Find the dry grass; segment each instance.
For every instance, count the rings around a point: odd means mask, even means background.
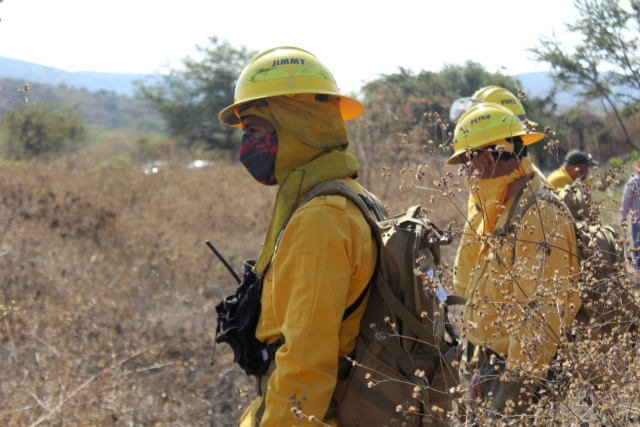
[[[36,162],[25,165],[4,164],[0,171],[0,259],[2,275],[0,374],[0,425],[232,425],[240,402],[235,390],[249,383],[231,367],[227,348],[219,348],[215,366],[209,366],[215,327],[214,304],[235,286],[203,243],[210,238],[236,267],[242,259],[256,255],[270,212],[270,197],[236,166],[202,170],[168,170],[155,175],[143,175],[140,168],[118,158],[98,164],[92,163],[84,153],[49,162]]]
[[[183,167],[165,169],[154,175],[142,174],[142,167],[101,147],[47,161],[41,159],[28,163],[0,162],[0,334],[0,425],[23,426],[234,426],[247,402],[240,394],[254,396],[253,383],[232,363],[229,348],[219,345],[214,365],[210,366],[215,330],[215,303],[235,289],[234,281],[203,243],[210,239],[239,272],[242,259],[256,257],[268,225],[276,190],[256,184],[238,163],[193,171]],[[385,200],[393,214],[417,203],[429,209],[428,216],[442,229],[455,220],[454,230],[462,225],[467,194],[446,186],[459,179],[451,168],[446,168],[422,147],[414,146],[404,137],[398,149],[411,150],[406,163],[397,170],[383,169],[383,164],[362,172],[373,193],[387,192]],[[583,400],[585,384],[575,386],[555,414],[564,425],[579,425],[579,419],[605,420],[606,405],[630,403],[639,396],[635,370],[611,390],[596,389],[590,393],[598,406],[591,407]],[[614,222],[616,205],[607,191],[597,197],[603,201],[603,222]],[[457,243],[443,249],[443,260],[452,265]],[[174,151],[168,161],[175,165],[185,165],[189,159]],[[620,425],[626,425],[635,408],[618,411]],[[421,167],[421,180],[415,177]]]
[[[31,426],[42,425],[89,426],[162,425],[215,426],[234,425],[245,402],[236,391],[254,385],[231,362],[227,346],[219,346],[214,366],[210,366],[215,330],[215,303],[235,288],[234,280],[203,244],[209,239],[239,271],[242,260],[257,256],[271,213],[275,189],[256,184],[240,165],[227,165],[201,170],[167,169],[153,175],[143,175],[141,166],[97,148],[53,160],[24,163],[1,162],[0,167],[0,338],[0,425]],[[419,203],[420,192],[408,192],[387,200],[393,212],[411,203]],[[178,154],[171,159],[173,164],[187,164]]]

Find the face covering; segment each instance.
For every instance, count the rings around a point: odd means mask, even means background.
[[[262,184],[270,186],[277,184],[275,173],[275,167],[277,148],[277,137],[275,132],[259,139],[243,134],[239,155],[240,160],[247,170],[256,180]]]
[[[477,221],[480,213],[482,213],[481,223],[475,225],[479,234],[492,232],[499,217],[503,209],[507,192],[510,184],[528,173],[528,169],[530,164],[528,157],[524,157],[521,161],[521,165],[509,174],[504,176],[484,179],[475,180],[465,179],[465,186],[470,189],[469,208],[469,214]],[[471,212],[475,210],[475,215]]]

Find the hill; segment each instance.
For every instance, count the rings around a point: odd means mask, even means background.
[[[93,72],[88,71],[80,72],[70,72],[29,62],[0,57],[0,79],[5,78],[17,80],[24,82],[48,84],[48,85],[79,89],[84,89],[91,92],[105,91],[131,97],[134,92],[133,82],[157,78],[159,76],[140,74],[124,74]],[[523,88],[530,97],[537,97],[544,96],[552,90],[553,82],[549,72],[535,72],[520,74],[512,77],[518,78],[523,84]],[[568,96],[561,96],[559,100],[569,102],[573,99]]]
[[[164,121],[157,113],[146,106],[139,100],[111,91],[102,89],[92,92],[86,89],[76,89],[61,85],[56,86],[47,84],[36,83],[29,79],[29,91],[25,93],[19,93],[19,89],[24,86],[25,80],[6,79],[0,77],[0,118],[8,108],[16,107],[23,103],[25,97],[30,102],[53,102],[74,108],[79,113],[84,116],[91,125],[95,125],[105,129],[129,128],[139,131],[164,131]]]
[[[93,72],[92,71],[72,72],[24,61],[0,57],[0,79],[12,79],[32,83],[39,83],[78,89],[84,89],[91,92],[103,91],[112,92],[121,95],[132,97],[134,93],[133,82],[154,76],[142,74],[128,74]]]
[[[531,97],[545,97],[553,87],[554,83],[552,78],[549,72],[535,72],[520,74],[512,77],[519,79],[522,84],[522,89]]]
[[[522,84],[522,88],[526,93],[528,98],[545,98],[554,88],[554,83],[550,72],[533,72],[516,75],[514,77],[520,80]],[[556,95],[556,102],[560,105],[571,105],[575,104],[579,101],[578,97],[569,93],[562,91],[558,91]]]

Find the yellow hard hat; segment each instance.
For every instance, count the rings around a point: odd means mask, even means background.
[[[525,145],[530,145],[543,139],[545,135],[535,132],[528,132],[524,125],[516,115],[509,109],[503,106],[493,103],[484,102],[473,106],[460,117],[456,125],[453,144],[453,155],[446,161],[447,165],[454,165],[460,163],[458,156],[467,152],[494,145],[503,145],[506,152],[514,152],[514,145],[506,139],[519,136]]]
[[[335,80],[329,70],[311,53],[298,47],[282,46],[263,51],[255,56],[246,64],[237,81],[234,98],[234,103],[220,112],[218,118],[222,123],[232,126],[240,127],[242,122],[237,108],[242,104],[251,101],[276,96],[302,94],[322,94],[339,97],[341,114],[345,121],[358,117],[364,112],[364,105],[356,99],[341,95]]]
[[[472,98],[501,105],[508,108],[510,110],[519,118],[521,122],[524,122],[527,118],[525,110],[520,101],[513,93],[501,87],[495,86],[487,86],[476,91],[472,96]],[[529,126],[537,128],[538,124],[529,120]]]

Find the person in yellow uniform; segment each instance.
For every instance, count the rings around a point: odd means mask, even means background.
[[[550,363],[557,351],[563,327],[570,325],[580,306],[580,299],[574,284],[580,271],[577,255],[576,238],[570,215],[564,209],[554,193],[545,188],[543,177],[531,169],[526,147],[542,139],[544,135],[529,131],[511,110],[495,103],[480,103],[466,110],[457,121],[452,153],[447,165],[462,165],[466,174],[465,184],[469,190],[469,203],[475,210],[463,232],[455,261],[454,287],[456,292],[468,299],[464,314],[466,335],[470,342],[483,348],[485,357],[471,382],[471,397],[490,401],[493,414],[526,413],[546,375]],[[512,214],[528,198],[535,198],[540,201],[529,206],[520,219]],[[509,368],[518,373],[517,378],[505,379],[500,376]]]
[[[350,139],[344,122],[359,116],[365,107],[357,100],[341,95],[332,74],[313,54],[300,48],[284,46],[267,50],[258,54],[247,63],[237,81],[234,103],[218,114],[221,123],[243,128],[240,159],[249,173],[261,184],[279,186],[272,217],[263,246],[253,271],[264,279],[261,300],[261,312],[255,335],[274,354],[268,371],[258,377],[258,397],[246,410],[240,422],[241,427],[280,427],[299,424],[292,414],[293,406],[333,427],[339,424],[331,416],[332,395],[338,379],[340,360],[352,353],[366,303],[366,297],[344,321],[343,314],[365,293],[376,264],[377,248],[371,229],[358,207],[345,197],[336,195],[318,196],[296,209],[302,197],[320,183],[337,179],[359,194],[365,194],[357,180],[359,168],[356,158],[346,151]]]
[[[579,150],[571,150],[566,155],[562,165],[547,176],[547,181],[558,190],[562,189],[567,185],[572,183],[579,178],[583,181],[589,176],[589,166],[598,165],[598,162],[594,160],[591,154],[585,154]]]
[[[474,106],[484,103],[492,103],[500,105],[508,109],[522,122],[526,129],[534,131],[538,124],[528,119],[525,109],[520,100],[510,91],[499,86],[491,85],[482,88],[478,90],[469,98],[461,98],[453,102],[450,111],[450,119],[452,123],[456,123],[465,112]],[[460,244],[462,246],[474,245],[475,236],[472,230],[473,224],[477,224],[481,212],[477,207],[473,200],[469,199],[468,211]],[[467,269],[472,268],[472,262],[461,259],[460,258],[457,267],[459,273],[464,276],[468,275]],[[528,169],[536,174],[546,183],[544,175],[536,165],[527,157],[524,161],[529,165]],[[467,343],[467,363],[471,361],[478,350],[472,343]],[[475,253],[473,250],[468,250],[463,253],[473,257]]]

